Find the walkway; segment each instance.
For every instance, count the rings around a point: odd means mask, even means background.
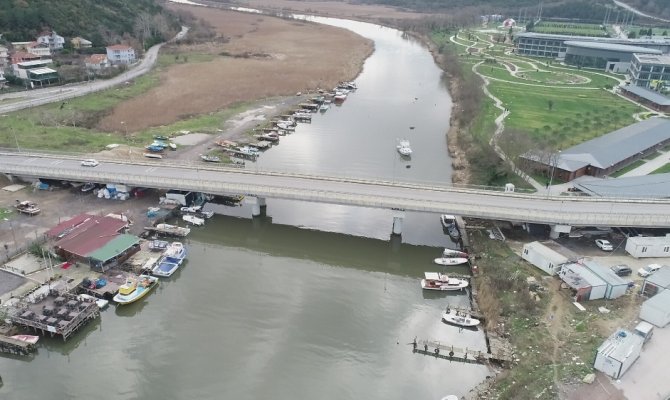
[[[653,159],[648,161],[642,165],[626,173],[621,175],[620,177],[624,177],[645,176],[669,163],[670,163],[670,150]]]

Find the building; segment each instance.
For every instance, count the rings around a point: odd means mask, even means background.
[[[629,237],[626,242],[625,250],[632,256],[636,258],[657,257],[666,257],[670,256],[670,234],[666,234],[666,236],[658,237],[645,237],[641,236]]]
[[[641,293],[647,296],[651,297],[670,288],[670,267],[666,267],[664,266],[657,271],[650,275],[644,280],[643,285],[641,289]]]
[[[83,38],[79,37],[75,37],[70,40],[70,41],[74,49],[91,48],[92,46],[92,42]]]
[[[51,50],[47,44],[35,42],[31,42],[31,43],[27,45],[25,49],[29,53],[39,56],[41,58],[49,58],[51,55]]]
[[[32,61],[20,62],[12,65],[13,73],[15,76],[30,82],[31,87],[34,87],[36,83],[42,86],[46,83],[47,85],[59,80],[57,71],[47,67],[47,65],[52,63],[52,59],[41,59]]]
[[[645,197],[654,198],[670,198],[670,173],[640,176],[626,177],[621,177],[614,179],[588,178],[584,178],[574,184],[574,187],[582,192],[592,196],[607,197],[634,197],[641,198]],[[645,187],[643,191],[635,188]]]
[[[568,263],[569,259],[552,248],[557,243],[551,241],[540,242],[536,241],[534,242],[528,243],[523,246],[521,257],[547,274],[552,276],[557,274],[561,267],[561,265]]]
[[[46,44],[52,51],[56,50],[60,50],[63,48],[65,41],[63,37],[59,35],[54,31],[45,31],[39,34],[36,41],[40,43]]]
[[[594,364],[594,368],[615,379],[619,379],[630,368],[640,355],[644,341],[642,337],[629,331],[623,329],[619,329],[611,336],[598,348]]]
[[[621,88],[621,93],[625,96],[648,107],[660,112],[670,112],[670,98],[656,91],[633,85],[627,85]]]
[[[591,41],[565,41],[566,48],[565,63],[573,66],[604,69],[605,71],[615,73],[626,73],[631,65],[634,55],[639,54],[644,54],[659,55],[663,54],[661,50],[635,46],[610,43],[602,43]]]
[[[549,177],[550,173],[555,179],[567,182],[581,176],[588,175],[598,177],[606,176],[670,144],[670,120],[659,118],[652,118],[636,123],[556,153],[550,154],[534,151],[527,152],[521,156],[530,169],[544,171]]]
[[[103,54],[94,54],[85,58],[84,61],[86,68],[89,70],[99,71],[110,67],[111,65],[107,57],[107,55]]]
[[[517,25],[515,20],[511,18],[509,18],[503,21],[503,27],[506,28],[511,28],[516,26]]]
[[[12,66],[14,64],[30,61],[40,60],[41,57],[37,55],[22,51],[18,51],[13,53],[10,57]]]
[[[515,37],[515,53],[522,55],[560,59],[564,59],[567,53],[567,47],[566,42],[570,41],[587,42],[605,43],[644,47],[648,49],[655,49],[659,50],[664,54],[670,53],[670,39],[633,39],[605,38],[581,36],[546,34],[531,32],[518,33]]]
[[[648,322],[660,328],[664,327],[670,323],[670,290],[664,290],[664,291],[650,298],[643,303],[640,310],[640,319]]]
[[[610,267],[604,266],[589,258],[584,258],[579,261],[579,264],[583,265],[591,272],[606,283],[606,290],[604,296],[607,299],[615,299],[626,294],[629,284],[629,282],[623,279],[612,271]]]
[[[561,279],[572,289],[576,291],[575,298],[576,301],[596,300],[604,298],[607,291],[607,283],[600,278],[584,266],[577,263],[570,263],[562,266],[558,274]]]
[[[109,46],[106,48],[107,52],[107,57],[112,65],[125,65],[134,63],[136,60],[135,51],[131,46],[123,45],[117,45]]]
[[[670,85],[670,56],[664,55],[635,54],[631,62],[629,73],[631,85],[660,90],[666,83]]]
[[[10,64],[9,59],[10,61],[9,55],[8,48],[4,47],[5,46],[0,46],[0,71],[1,71],[8,67]]]

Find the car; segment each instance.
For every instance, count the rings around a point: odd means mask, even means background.
[[[649,265],[639,269],[638,271],[638,275],[642,277],[647,277],[660,269],[662,266],[658,264],[651,264]]]
[[[99,165],[99,163],[97,160],[93,159],[86,159],[81,162],[82,167],[83,166],[91,167],[95,167]]]
[[[622,264],[620,265],[616,265],[611,267],[611,269],[616,275],[621,276],[628,276],[632,274],[632,270],[628,265]]]
[[[94,183],[89,183],[91,182],[84,184],[81,188],[81,192],[87,193],[88,192],[93,191],[96,187],[97,185]]]
[[[601,250],[606,251],[613,251],[613,247],[611,243],[607,240],[603,239],[596,239],[595,242],[596,246],[600,248]]]

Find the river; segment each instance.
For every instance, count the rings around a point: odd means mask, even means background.
[[[481,331],[462,330],[439,321],[445,304],[468,305],[465,294],[424,293],[418,284],[423,271],[438,270],[431,260],[449,243],[442,231],[437,216],[414,213],[407,215],[403,236],[390,238],[391,211],[274,200],[269,199],[266,216],[250,220],[248,207],[230,207],[188,237],[188,263],[142,302],[103,311],[101,317],[66,343],[56,339],[43,339],[33,359],[0,357],[0,374],[5,382],[0,392],[2,400],[63,399],[283,399],[440,399],[449,394],[464,395],[489,373],[481,365],[454,363],[412,353],[410,343],[415,336],[474,349],[485,349],[484,336]],[[448,127],[451,104],[439,70],[425,48],[394,30],[364,23],[329,19],[323,22],[341,25],[375,41],[375,51],[356,80],[360,89],[350,95],[343,105],[318,116],[260,158],[258,168],[393,179],[450,182],[450,164],[444,135]],[[408,136],[415,151],[411,161],[402,161],[395,150],[395,139]]]

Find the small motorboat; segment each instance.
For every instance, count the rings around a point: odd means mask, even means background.
[[[441,223],[444,228],[448,228],[449,226],[457,224],[456,223],[456,217],[453,215],[445,214],[441,214],[440,219]]]
[[[238,148],[238,151],[243,154],[249,156],[258,156],[259,154],[258,150],[249,146],[243,146]]]
[[[192,206],[188,207],[181,207],[180,210],[183,213],[196,213],[200,211],[201,210],[201,206]]]
[[[145,147],[145,149],[151,152],[162,152],[164,149],[164,147],[160,145],[154,144],[153,144]]]
[[[152,153],[143,153],[144,157],[157,159],[161,159],[164,157],[160,154]]]
[[[9,337],[12,339],[31,344],[36,344],[38,341],[40,337],[39,336],[29,335],[14,335]]]
[[[447,248],[445,248],[442,254],[442,258],[459,257],[463,258],[467,258],[469,257],[468,253],[460,251]]]
[[[154,138],[156,140],[165,141],[169,140],[169,138],[165,136],[161,135],[155,135]]]
[[[177,150],[177,145],[175,143],[171,142],[167,144],[169,145],[167,146],[171,149],[169,150],[173,150],[173,151]]]
[[[182,219],[186,222],[196,226],[202,226],[205,224],[205,220],[202,218],[197,217],[193,215],[183,215]]]
[[[152,275],[163,277],[170,277],[181,265],[186,256],[186,250],[182,243],[178,242],[173,242],[165,252],[163,257],[158,262],[152,271]]]
[[[155,252],[161,251],[165,251],[170,243],[168,241],[158,240],[154,240],[150,242],[148,246],[151,251],[157,251]]]
[[[456,278],[450,278],[445,274],[438,272],[425,272],[424,274],[425,278],[421,280],[421,285],[422,289],[444,291],[450,291],[461,290],[467,287],[469,283],[465,280]]]
[[[470,315],[464,315],[463,313],[447,308],[445,312],[442,314],[442,318],[445,322],[465,327],[474,327],[480,324],[479,320],[471,317]]]
[[[409,140],[403,139],[401,141],[400,139],[396,147],[398,152],[403,156],[409,157],[412,153],[412,149],[411,149]]]
[[[136,278],[129,277],[126,281],[126,283],[120,286],[119,291],[114,297],[113,300],[120,305],[130,304],[142,298],[158,285],[158,278],[148,275],[140,275]]]
[[[203,161],[208,162],[212,162],[217,163],[221,162],[221,160],[218,156],[206,155],[200,154],[200,157]]]
[[[464,264],[468,262],[468,258],[456,257],[441,257],[443,258],[438,258],[434,259],[434,263],[439,265],[448,266]]]
[[[90,295],[86,294],[79,294],[78,297],[80,301],[84,301],[95,302],[99,309],[103,309],[107,307],[109,303],[109,301],[104,299],[100,299]]]
[[[319,111],[323,113],[324,112],[326,112],[330,107],[329,105],[324,103],[325,104],[323,104],[319,107]]]
[[[214,212],[212,211],[202,211],[195,214],[197,217],[207,219],[211,218],[214,214]]]

